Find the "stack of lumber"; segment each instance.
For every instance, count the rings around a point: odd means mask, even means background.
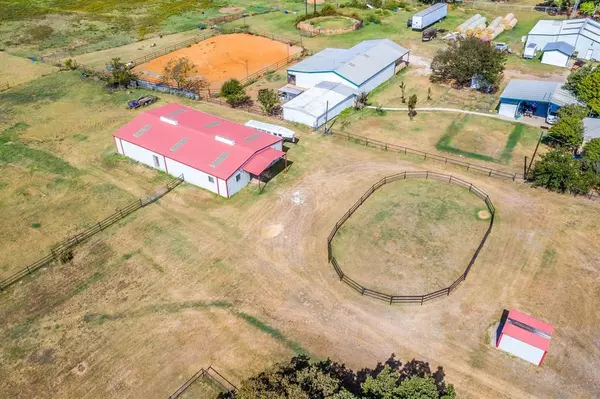
[[[473,22],[482,17],[480,14],[475,14],[475,15],[471,17],[464,22],[456,28],[456,32],[463,33],[465,33],[467,29]]]
[[[513,13],[508,13],[502,20],[501,24],[506,30],[510,30],[514,28],[518,21],[515,17]]]

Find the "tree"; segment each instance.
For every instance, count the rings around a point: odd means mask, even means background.
[[[576,152],[581,145],[583,141],[584,128],[582,120],[586,113],[585,108],[577,105],[569,105],[561,108],[558,113],[559,119],[549,130],[547,138],[551,145],[568,149],[569,151]]]
[[[506,54],[495,50],[489,42],[484,42],[475,37],[469,37],[465,38],[461,38],[456,41],[451,43],[447,48],[438,50],[431,64],[432,73],[429,79],[433,82],[448,82],[453,84],[458,87],[465,87],[470,86],[473,77],[477,76],[480,83],[486,83],[481,85],[482,89],[496,88],[503,76],[504,66],[506,62]]]
[[[282,110],[277,93],[272,89],[260,89],[257,98],[263,109],[266,114],[271,115],[277,115],[281,114]]]
[[[584,102],[596,113],[600,113],[600,68],[596,67],[593,71],[585,76],[578,82],[577,87],[577,96],[580,100]]]
[[[197,71],[197,69],[194,63],[186,57],[169,60],[162,72],[162,81],[167,84],[174,82],[177,88],[191,90],[196,92],[207,85],[207,82],[199,78],[193,78]]]
[[[417,100],[418,100],[416,94],[414,94],[409,97],[408,106],[408,114],[411,121],[412,121],[414,117],[417,113],[415,109],[416,108]]]
[[[584,147],[584,151],[583,156],[584,162],[597,173],[600,173],[600,139],[591,139]]]
[[[596,10],[596,6],[593,1],[589,1],[584,3],[580,4],[579,9],[583,14],[590,16],[594,14]]]
[[[221,88],[220,95],[226,98],[227,103],[232,107],[237,107],[251,103],[250,102],[250,98],[245,92],[244,88],[238,80],[234,79],[230,79],[223,84]]]
[[[404,81],[401,81],[400,85],[399,86],[401,90],[401,99],[402,103],[405,103],[406,99],[405,98],[405,89],[406,87]]]
[[[356,110],[360,110],[364,108],[365,106],[369,105],[368,93],[364,92],[361,92],[356,98],[355,102],[354,107]]]
[[[431,96],[432,94],[432,90],[430,86],[428,89],[427,98],[427,99],[429,102],[432,98]]]
[[[578,86],[582,79],[586,77],[593,72],[594,68],[590,65],[585,65],[576,71],[569,74],[567,78],[567,82],[563,85],[563,89],[564,89],[570,92],[575,96],[578,97]]]
[[[581,162],[574,158],[572,154],[566,150],[561,148],[557,148],[541,156],[541,160],[536,162],[529,177],[534,186],[546,187],[549,190],[562,193],[581,194],[587,194],[593,187],[598,185],[598,176],[590,170],[584,170]]]
[[[418,376],[414,376],[403,381],[397,390],[397,398],[402,399],[439,399],[439,393],[436,387],[435,381],[431,378],[423,378]]]
[[[446,385],[442,367],[432,374],[427,362],[413,360],[403,365],[393,354],[386,362],[377,364],[373,369],[365,368],[355,372],[336,362],[329,360],[313,362],[304,354],[291,359],[289,363],[280,363],[241,383],[237,391],[219,395],[221,399],[287,398],[302,399],[392,399],[454,399],[456,395],[452,385]]]
[[[115,86],[123,87],[127,87],[130,81],[136,78],[135,76],[129,69],[121,60],[120,58],[113,58],[107,68],[111,73],[109,80],[109,83]]]

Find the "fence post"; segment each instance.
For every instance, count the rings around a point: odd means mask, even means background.
[[[365,287],[362,287],[361,285],[361,295],[364,295]]]
[[[422,306],[424,302],[424,298],[422,295],[421,297],[421,304]]]
[[[469,189],[469,192],[471,192],[473,186],[471,182]]]
[[[101,223],[99,221],[98,225],[101,231],[102,230],[103,230]]]
[[[140,207],[143,207],[143,203],[141,198],[139,199]]]

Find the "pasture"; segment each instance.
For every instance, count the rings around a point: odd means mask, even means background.
[[[59,71],[56,67],[38,62],[32,62],[31,60],[15,56],[0,50],[0,65],[3,65],[0,69],[0,91],[32,80],[45,75]]]
[[[300,142],[288,148],[288,158],[294,162],[288,173],[276,176],[261,193],[253,184],[228,201],[186,184],[78,247],[72,262],[48,267],[0,294],[0,314],[6,325],[0,337],[0,390],[12,397],[80,397],[85,396],[166,397],[198,369],[211,364],[235,383],[292,353],[308,352],[317,357],[333,357],[355,368],[397,352],[405,360],[414,357],[444,366],[448,380],[456,384],[460,397],[589,397],[600,388],[598,371],[588,366],[600,361],[600,350],[593,344],[600,317],[598,310],[598,226],[590,215],[598,212],[599,204],[585,199],[562,196],[431,162],[413,159],[293,128],[299,133]],[[127,93],[106,94],[98,83],[81,81],[76,73],[63,73],[38,79],[0,95],[4,130],[22,122],[29,126],[18,135],[20,146],[36,150],[33,157],[1,158],[11,174],[2,178],[2,213],[25,227],[2,229],[3,276],[24,264],[28,247],[40,251],[64,236],[75,219],[82,227],[103,217],[119,204],[152,191],[164,178],[153,170],[114,157],[112,132],[134,115],[123,106]],[[467,280],[449,297],[420,306],[391,306],[357,295],[339,280],[327,261],[326,238],[334,222],[378,178],[401,171],[425,169],[452,173],[474,183],[492,197],[498,212],[494,229]],[[507,307],[517,307],[558,326],[545,365],[541,369],[511,358],[486,344],[487,330]],[[76,179],[84,190],[52,184],[61,170],[38,166],[54,157],[77,169]],[[156,105],[175,100],[241,122],[257,117],[240,111],[163,96]],[[38,190],[31,176],[42,180],[43,202],[35,195],[21,196],[17,212],[7,199],[25,189]],[[31,219],[19,220],[27,212],[48,218],[41,223],[45,241],[32,241]],[[103,195],[87,195],[84,191],[109,184],[117,189],[100,191]],[[2,151],[14,144],[1,142]]]

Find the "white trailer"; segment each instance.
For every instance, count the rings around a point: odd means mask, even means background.
[[[440,20],[446,17],[448,12],[448,7],[446,3],[439,3],[432,6],[413,15],[411,19],[412,25],[412,30],[422,30]]]
[[[254,120],[249,120],[244,126],[250,127],[265,133],[275,136],[280,137],[287,141],[296,142],[296,137],[295,132],[291,130],[284,127]]]

